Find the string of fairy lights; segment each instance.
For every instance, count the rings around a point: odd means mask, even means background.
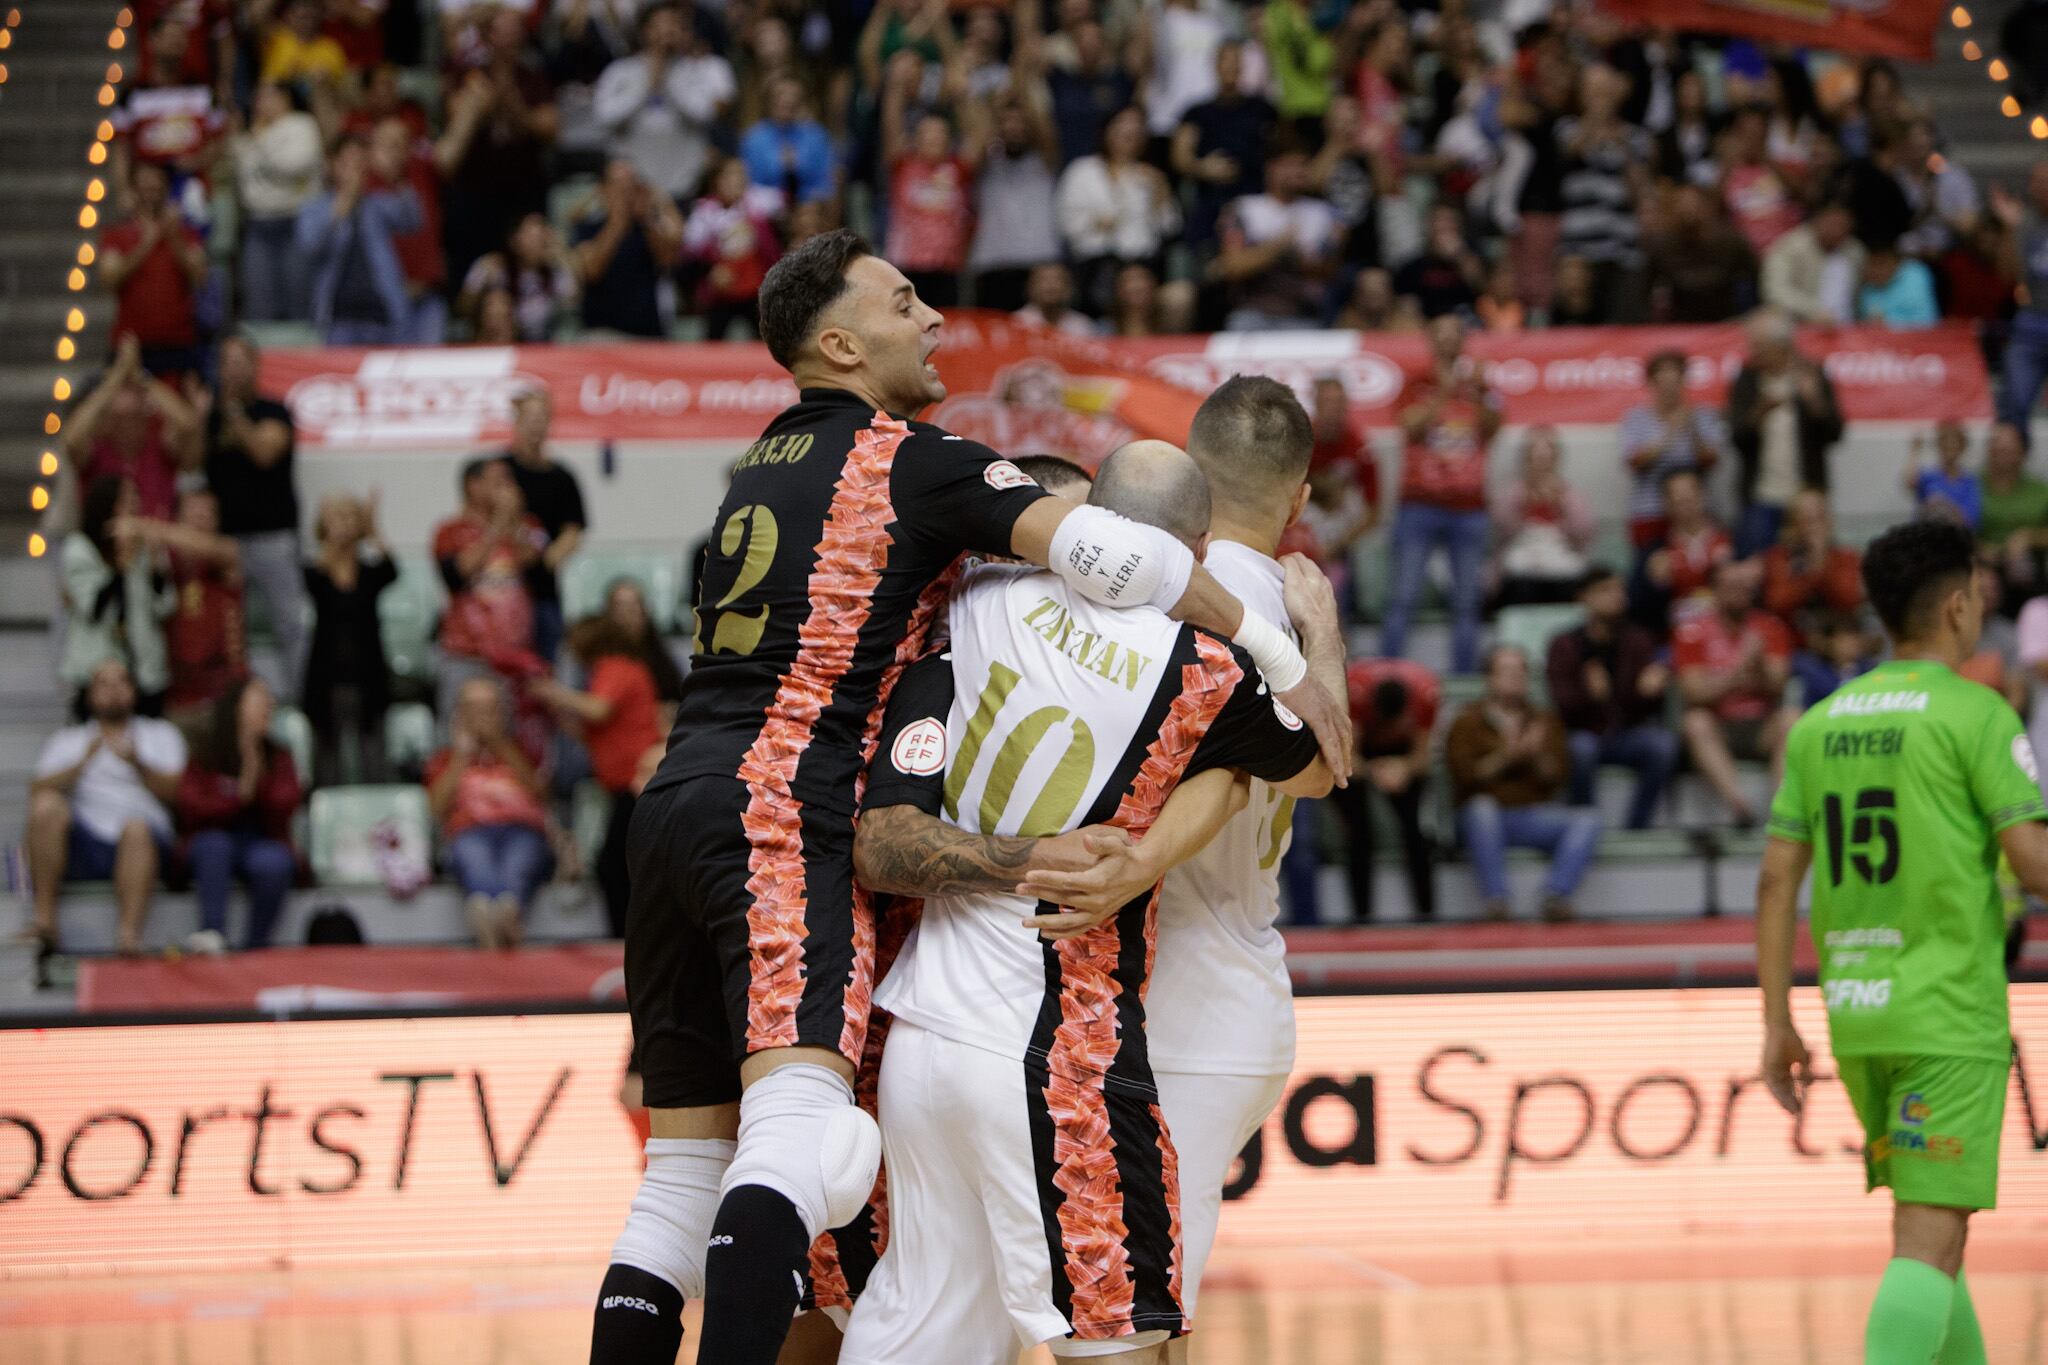
[[[100,222],[101,206],[110,192],[104,171],[115,130],[111,118],[101,117],[86,159],[95,172],[87,182],[77,220],[81,232],[92,233]],[[59,407],[72,397],[73,386],[69,376],[59,375],[52,384],[52,408],[45,417],[44,433],[54,444],[41,452],[38,471],[42,481],[33,486],[30,496],[31,509],[39,513],[48,509],[52,498],[49,485],[62,466],[54,440],[62,431],[63,417]],[[96,97],[99,108],[109,111],[118,99],[118,89],[127,74],[119,55],[127,46],[134,17],[131,8],[121,8],[107,37],[107,47],[115,56],[109,61]],[[63,331],[54,344],[55,358],[61,363],[71,363],[78,355],[77,335],[87,325],[84,309],[75,303],[66,310]],[[66,279],[69,292],[80,295],[89,285],[88,270],[96,260],[96,249],[90,236],[80,242]],[[49,545],[41,530],[30,534],[27,547],[31,557],[42,557]],[[18,20],[18,10],[9,12],[9,30]],[[0,32],[0,48],[6,47],[7,35]],[[4,81],[4,66],[0,66],[0,81]]]
[[[2010,77],[2009,67],[2002,58],[1992,57],[1986,66],[1986,74],[1995,84],[2005,85]],[[1974,20],[1968,9],[1959,3],[1950,11],[1949,19],[1952,27],[1960,32],[1973,29]],[[2021,101],[2009,90],[2000,100],[1999,109],[2008,118],[2019,118],[2023,112]],[[2048,117],[2037,114],[2029,121],[2028,130],[2036,140],[2048,140]],[[1961,52],[1966,60],[1974,63],[1984,59],[1983,47],[1973,38],[1968,38],[1962,43]]]

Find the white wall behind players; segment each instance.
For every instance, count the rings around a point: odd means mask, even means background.
[[[673,545],[679,554],[707,534],[724,488],[726,466],[745,445],[737,442],[617,442],[612,477],[602,476],[596,442],[561,442],[553,449],[581,478],[597,544]],[[434,526],[457,506],[457,471],[476,451],[403,451],[343,452],[315,450],[300,455],[301,482],[308,526],[321,497],[337,489],[359,493],[381,487],[384,529],[396,553],[423,555]],[[1864,525],[1904,515],[1906,504],[1900,483],[1915,425],[1872,423],[1854,426],[1833,455],[1834,502],[1838,519]],[[1563,427],[1567,480],[1587,497],[1604,523],[1624,520],[1627,483],[1612,426]],[[1522,431],[1511,426],[1498,439],[1493,467],[1497,479],[1518,467]],[[1384,430],[1374,439],[1389,481],[1398,476],[1398,439]],[[1734,470],[1730,467],[1716,479],[1717,503],[1728,508],[1734,501]],[[2035,458],[2036,473],[2048,474],[2048,455]],[[1982,427],[1973,432],[1973,450],[1981,443]]]

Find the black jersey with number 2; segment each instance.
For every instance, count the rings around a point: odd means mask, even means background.
[[[648,790],[707,775],[735,776],[768,793],[775,818],[793,818],[802,807],[852,814],[866,745],[876,728],[888,678],[921,652],[949,570],[964,552],[1008,555],[1014,522],[1044,491],[995,451],[927,424],[884,415],[845,390],[808,387],[741,456],[712,530],[708,561],[700,581],[693,660],[666,755]]]

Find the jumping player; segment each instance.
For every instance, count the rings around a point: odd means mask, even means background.
[[[1080,599],[1118,607],[1152,606],[1237,639],[1343,773],[1349,721],[1279,628],[1243,611],[1170,535],[1049,496],[992,451],[906,417],[945,396],[933,359],[942,322],[898,272],[847,231],[817,237],[783,258],[764,282],[759,303],[764,342],[800,385],[800,396],[741,457],[716,522],[698,604],[696,653],[666,757],[637,805],[628,852],[633,891],[626,936],[627,987],[652,1124],[648,1166],[594,1310],[592,1360],[608,1365],[674,1360],[684,1296],[705,1295],[703,1358],[727,1365],[768,1365],[787,1333],[812,1238],[858,1213],[880,1156],[874,1124],[851,1104],[850,1078],[863,1047],[872,984],[873,916],[852,885],[853,830],[862,765],[896,672],[918,653],[946,571],[968,550],[1048,564]]]
[[[892,1238],[852,1316],[839,1359],[847,1365],[898,1365],[909,1360],[994,1365],[1041,1341],[1057,1356],[1157,1357],[1160,1344],[1182,1330],[1176,1168],[1146,1054],[1143,997],[1154,937],[1155,892],[1079,932],[1041,939],[1034,914],[1054,908],[1008,889],[936,886],[925,852],[933,825],[989,836],[1044,836],[1104,822],[1142,839],[1183,775],[1237,768],[1311,796],[1331,785],[1312,739],[1271,699],[1245,653],[1151,609],[1107,613],[1049,573],[993,564],[969,572],[952,604],[950,654],[919,663],[896,690],[873,765],[855,856],[864,885],[926,897],[922,916],[875,998],[894,1018],[880,1073],[881,1124],[889,1174]],[[1205,480],[1186,454],[1157,441],[1119,449],[1100,469],[1090,502],[1166,528],[1199,553],[1210,516]],[[1343,661],[1332,597],[1314,638],[1312,666],[1335,686]]]
[[[2000,1140],[2012,1050],[2004,963],[2005,915],[1996,872],[2001,849],[2028,891],[2048,894],[2048,834],[2034,755],[2018,716],[2002,697],[1956,673],[1976,649],[1984,615],[1969,533],[1946,523],[1922,522],[1893,528],[1870,546],[1862,567],[1868,595],[1894,644],[1894,657],[1809,710],[1791,731],[1758,889],[1758,961],[1765,1008],[1764,1079],[1781,1106],[1800,1112],[1811,1062],[1788,1009],[1798,892],[1817,856],[1810,914],[1836,1069],[1865,1132],[1866,1184],[1894,1190],[1893,1252],[1866,1323],[1865,1365],[1971,1365],[1987,1358],[1962,1268],[1970,1213],[1995,1206]]]

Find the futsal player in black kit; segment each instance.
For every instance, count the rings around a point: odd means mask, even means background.
[[[918,655],[963,553],[1006,555],[1053,568],[1081,594],[1112,607],[1149,603],[1242,644],[1284,703],[1312,727],[1334,772],[1347,772],[1348,719],[1279,629],[1242,609],[1169,534],[1051,496],[996,452],[907,417],[946,395],[933,361],[942,323],[904,277],[843,230],[808,241],[773,267],[758,298],[762,338],[801,393],[740,458],[715,523],[697,603],[695,654],[665,759],[638,802],[628,840],[632,893],[626,933],[627,990],[652,1126],[645,1172],[594,1310],[592,1365],[673,1365],[687,1296],[705,1299],[700,1359],[724,1365],[771,1365],[788,1331],[812,1239],[858,1214],[877,1174],[880,1136],[850,1088],[870,1014],[875,928],[865,894],[853,885],[852,841],[864,764],[897,673]],[[992,887],[1013,888],[1029,871],[1099,856],[1031,842],[953,832],[932,853]],[[1146,888],[1136,883],[1110,893],[1127,900]]]

